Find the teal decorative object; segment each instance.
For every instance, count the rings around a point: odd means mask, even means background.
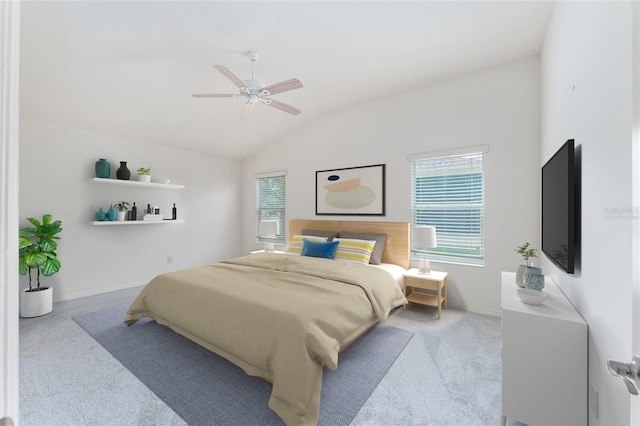
[[[530,266],[526,266],[524,274],[535,275],[541,275],[542,273],[542,269],[539,267],[537,267],[529,265]]]
[[[115,221],[117,216],[117,213],[112,204],[110,207],[106,214],[107,219],[110,221]]]
[[[111,170],[111,166],[109,161],[103,158],[102,158],[95,162],[95,169],[96,177],[101,178],[109,178],[110,176]]]
[[[526,275],[525,284],[525,288],[537,291],[541,291],[544,287],[544,276],[542,275]]]
[[[524,275],[524,283],[526,288],[532,290],[541,291],[544,287],[544,276],[542,272],[541,268],[531,266],[527,266],[525,270]]]
[[[107,215],[103,210],[101,207],[97,213],[96,211],[95,218],[98,221],[105,221],[107,217]]]

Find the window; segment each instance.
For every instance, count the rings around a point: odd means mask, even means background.
[[[256,222],[255,233],[257,242],[281,244],[285,244],[286,206],[285,196],[286,182],[286,172],[275,172],[277,173],[261,174],[256,177]],[[260,235],[260,223],[263,221],[274,221],[278,221],[278,233],[274,236],[266,236]]]
[[[431,260],[465,264],[484,265],[484,178],[483,167],[484,153],[488,151],[488,147],[477,147],[468,149],[410,156],[411,168],[412,190],[411,207],[412,225],[430,225],[436,227],[437,247],[432,249],[417,249],[412,246],[412,257],[420,258],[424,256]]]

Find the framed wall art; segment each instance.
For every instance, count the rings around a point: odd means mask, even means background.
[[[316,215],[360,215],[385,216],[385,164],[316,171]]]

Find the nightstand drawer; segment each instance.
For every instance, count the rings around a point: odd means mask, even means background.
[[[433,290],[437,292],[439,285],[443,284],[441,280],[434,281],[426,279],[421,279],[405,276],[405,287],[413,287],[428,290]]]

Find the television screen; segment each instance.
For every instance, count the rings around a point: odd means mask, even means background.
[[[549,259],[568,273],[574,273],[575,251],[575,228],[576,188],[574,139],[570,139],[549,160],[542,168],[542,250]]]

